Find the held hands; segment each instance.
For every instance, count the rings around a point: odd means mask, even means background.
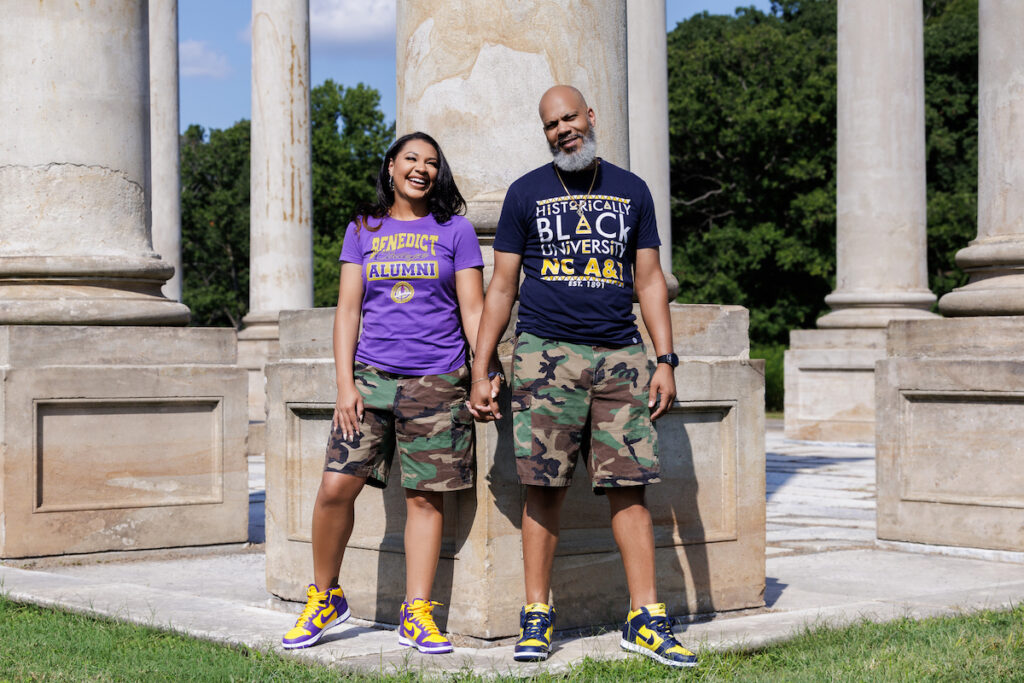
[[[474,418],[480,421],[487,422],[502,418],[498,408],[497,398],[503,378],[503,374],[498,374],[491,379],[480,378],[472,382],[467,406]]]
[[[676,392],[673,369],[669,364],[659,363],[652,377],[650,386],[648,407],[652,410],[651,416],[652,422],[664,414],[674,401]]]
[[[364,412],[363,398],[353,383],[348,383],[350,385],[339,388],[332,424],[335,429],[340,428],[345,441],[351,441],[358,434],[362,434],[359,425],[363,420]]]

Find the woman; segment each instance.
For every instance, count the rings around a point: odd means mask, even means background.
[[[387,152],[377,180],[377,203],[350,222],[343,241],[339,295],[334,327],[334,352],[338,393],[324,471],[313,511],[312,529],[314,581],[307,589],[308,602],[295,627],[282,638],[285,649],[314,645],[327,629],[345,621],[351,612],[338,581],[342,559],[353,528],[355,500],[365,484],[383,488],[387,483],[392,457],[397,442],[406,500],[405,546],[407,587],[400,615],[399,643],[426,653],[452,652],[452,646],[434,623],[430,596],[438,562],[443,526],[443,492],[473,487],[472,417],[466,406],[469,383],[466,342],[473,347],[482,307],[482,257],[473,226],[461,214],[466,206],[438,144],[428,135],[418,132],[400,137]],[[491,379],[496,391],[500,377]]]

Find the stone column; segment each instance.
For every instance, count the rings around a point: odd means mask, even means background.
[[[977,238],[956,254],[957,264],[970,274],[969,284],[944,296],[940,302],[940,309],[946,316],[985,316],[1024,315],[1024,165],[1020,162],[1024,153],[1024,131],[1020,123],[1024,116],[1024,51],[1017,31],[1024,23],[1024,4],[1010,0],[982,0],[979,5],[979,139],[978,226]]]
[[[268,357],[275,357],[278,346],[278,317],[281,310],[309,308],[313,306],[311,133],[310,125],[309,0],[254,0],[252,7],[252,89],[250,255],[250,308],[239,336],[239,362],[250,370],[250,420],[262,422],[265,413],[263,367]]]
[[[0,73],[4,73],[4,86],[0,91],[0,148],[5,151],[0,171],[0,324],[187,324],[188,308],[161,295],[160,288],[171,275],[171,267],[155,256],[149,232],[149,115],[147,16],[144,4],[131,0],[105,0],[82,7],[72,2],[8,4],[0,28]]]
[[[177,0],[149,0],[149,28],[150,110],[152,189],[152,228],[153,248],[166,263],[174,267],[175,273],[163,286],[163,295],[178,301],[182,299],[180,183],[179,147],[178,29]]]
[[[876,448],[878,473],[877,534],[899,549],[921,549],[923,544],[1024,552],[1024,333],[1024,134],[1020,123],[1024,115],[1024,52],[1018,31],[1024,20],[1024,5],[1014,0],[980,0],[979,7],[979,177],[977,238],[957,254],[957,263],[970,274],[969,284],[942,297],[939,309],[949,317],[936,320],[895,322],[889,326],[887,357],[876,366],[879,413]]]
[[[667,33],[664,1],[645,1],[627,3],[627,35],[629,99],[628,105],[630,169],[646,181],[654,198],[659,236],[662,244],[660,252],[661,265],[668,281],[670,301],[678,294],[678,282],[672,273],[672,249],[669,144],[667,57]]]
[[[838,7],[837,146],[837,287],[825,300],[833,310],[818,320],[818,330],[793,330],[786,358],[785,434],[791,438],[831,441],[873,442],[874,438],[874,363],[885,355],[885,326],[892,319],[923,319],[935,317],[928,311],[936,299],[927,287],[923,34],[922,7],[917,0],[840,0]]]
[[[927,318],[935,297],[927,287],[923,37],[922,6],[915,0],[842,0],[838,7],[837,150],[837,288],[825,300],[834,310],[818,321],[818,328],[884,328],[890,319]]]
[[[450,161],[459,187],[468,204],[468,216],[475,226],[484,248],[485,281],[489,280],[493,235],[506,189],[518,176],[552,159],[540,130],[537,106],[542,93],[554,84],[572,84],[581,90],[596,113],[599,155],[627,169],[630,164],[626,56],[626,2],[622,0],[580,0],[567,10],[566,3],[555,0],[532,0],[514,3],[495,3],[488,0],[469,0],[459,3],[432,3],[398,0],[396,48],[397,88],[397,135],[420,129],[436,137]],[[571,26],[573,30],[537,31],[536,26]],[[583,35],[601,39],[582,40]]]
[[[149,229],[150,139],[147,3],[139,0],[4,2],[0,33],[0,151],[0,459],[0,559],[245,542],[247,535],[248,488],[245,456],[246,376],[236,365],[234,330],[187,327],[189,309],[159,292],[173,270],[152,251]]]

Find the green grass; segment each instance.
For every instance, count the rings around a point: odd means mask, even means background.
[[[1013,610],[917,621],[903,619],[883,624],[864,623],[842,629],[815,628],[789,642],[749,652],[702,653],[699,668],[673,672],[638,657],[612,662],[584,660],[565,674],[538,676],[537,681],[606,681],[645,680],[746,681],[1024,681],[1024,605]],[[345,675],[338,670],[306,665],[269,653],[218,645],[153,629],[15,603],[0,598],[0,680],[5,681],[236,681],[421,680],[413,670],[383,677]],[[453,672],[448,680],[479,680],[463,672]]]

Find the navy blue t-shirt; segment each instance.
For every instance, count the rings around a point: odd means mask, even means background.
[[[510,186],[503,204],[493,249],[522,255],[525,277],[520,290],[520,308],[516,334],[526,332],[548,339],[600,346],[621,346],[640,342],[632,306],[636,249],[660,247],[652,198],[646,183],[637,176],[602,159],[591,192],[586,194],[594,175],[592,169],[574,173],[559,171],[569,193],[564,190],[552,163],[525,174]]]

